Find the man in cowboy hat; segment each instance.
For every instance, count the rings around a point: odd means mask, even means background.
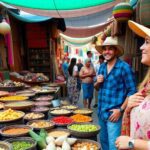
[[[117,37],[107,37],[103,44],[101,46],[97,46],[96,48],[104,57],[106,61],[100,66],[99,70],[96,84],[99,85],[98,102],[98,111],[99,123],[101,127],[100,135],[100,139],[101,145],[103,150],[116,150],[115,143],[116,138],[120,135],[121,130],[122,118],[122,114],[126,106],[128,97],[136,92],[136,86],[134,74],[130,66],[125,62],[118,58],[122,55],[123,55],[124,49],[118,44],[118,40]]]

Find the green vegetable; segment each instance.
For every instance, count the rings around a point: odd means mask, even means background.
[[[46,148],[46,143],[45,139],[34,132],[35,131],[30,130],[29,133],[32,138],[37,141],[37,143],[41,150],[42,149]]]
[[[33,144],[29,142],[23,141],[14,141],[16,142],[12,142],[13,150],[25,150],[31,147],[32,147]]]
[[[47,138],[48,134],[45,129],[41,129],[39,134],[46,142],[46,136]]]

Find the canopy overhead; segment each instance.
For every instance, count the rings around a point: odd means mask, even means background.
[[[32,14],[44,16],[49,16],[57,18],[66,18],[83,16],[99,12],[110,8],[116,5],[117,3],[121,1],[122,0],[82,0],[84,1],[78,0],[43,0],[20,0],[0,0],[19,9]]]
[[[112,16],[112,12],[113,8],[112,6],[111,8],[107,9],[106,10],[95,13],[89,15],[77,17],[67,18],[65,18],[65,23],[67,27],[86,27],[96,25],[101,24],[107,21],[107,19],[111,17]]]
[[[111,22],[111,21],[98,25],[89,27],[80,27],[74,28],[76,27],[67,27],[65,32],[62,34],[64,34],[71,37],[77,38],[81,38],[86,37],[93,36],[98,33],[104,30]]]
[[[73,38],[65,35],[61,33],[60,35],[65,41],[70,43],[74,45],[85,45],[91,42],[94,36],[92,36],[85,38]]]
[[[52,19],[52,17],[48,17],[35,15],[28,13],[27,13],[23,11],[18,11],[18,13],[13,12],[15,11],[8,10],[8,11],[12,16],[21,21],[30,23],[37,22],[41,22],[46,21]]]

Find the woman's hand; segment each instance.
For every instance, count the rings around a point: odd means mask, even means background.
[[[143,103],[144,97],[142,94],[143,93],[137,92],[139,93],[136,93],[133,95],[129,97],[127,106],[128,108],[132,108],[138,106],[142,101]]]
[[[116,146],[119,150],[124,149],[128,149],[129,148],[128,144],[131,139],[131,137],[127,136],[122,136],[118,137],[115,143]]]

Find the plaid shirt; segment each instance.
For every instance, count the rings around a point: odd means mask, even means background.
[[[120,108],[123,103],[127,97],[135,93],[136,91],[136,86],[135,77],[131,67],[125,62],[119,59],[117,59],[116,63],[109,74],[107,74],[107,63],[103,63],[100,67],[99,70],[98,75],[102,74],[104,77],[104,81],[100,86],[99,92],[98,95],[99,102],[98,103],[98,114],[101,118],[102,119],[107,120],[111,114],[112,113],[108,110]]]

